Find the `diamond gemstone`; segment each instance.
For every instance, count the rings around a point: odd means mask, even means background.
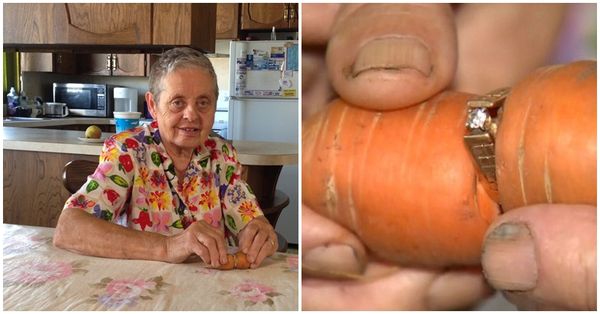
[[[478,128],[483,129],[485,123],[489,115],[487,110],[484,108],[477,108],[468,112],[468,120],[467,125],[470,129],[474,129]]]

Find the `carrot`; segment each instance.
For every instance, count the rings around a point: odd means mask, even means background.
[[[250,264],[247,259],[247,255],[241,252],[237,252],[235,256],[236,258],[236,268],[239,269],[246,269],[250,268]]]
[[[228,262],[225,264],[220,265],[220,266],[216,268],[222,270],[241,269],[246,269],[250,267],[250,263],[248,262],[246,254],[242,252],[238,252],[235,254],[227,254]]]
[[[340,100],[333,101],[326,111],[316,115],[303,124],[303,202],[317,212],[336,221],[356,233],[375,256],[400,264],[438,267],[479,264],[484,233],[489,225],[500,213],[500,206],[486,193],[487,183],[477,170],[463,141],[465,131],[466,101],[474,95],[446,91],[421,104],[398,110],[377,112],[351,106]],[[570,162],[581,163],[576,154],[564,152],[570,150],[583,152],[588,172],[583,174],[586,178],[575,183],[557,184],[561,177],[568,178],[571,167],[556,167],[556,174],[552,174],[552,196],[562,195],[564,186],[571,187],[566,193],[577,192],[583,182],[595,190],[595,121],[594,126],[581,135],[593,137],[593,141],[567,141],[555,136],[546,140],[553,142],[552,157],[553,165],[570,155]],[[524,96],[511,96],[500,125],[498,139],[505,155],[516,155],[521,148],[507,141],[501,142],[502,129],[512,118],[514,109]],[[573,127],[577,132],[583,115],[595,118],[595,90],[592,100],[594,108],[589,110],[574,109],[557,131]],[[501,201],[509,197],[504,194],[509,185],[520,185],[508,175],[512,170],[507,162],[499,174]],[[568,91],[562,88],[565,97],[577,92],[581,85],[571,84]],[[533,119],[515,128],[537,128],[538,120]],[[532,151],[546,147],[532,142],[527,142],[529,154],[535,156]],[[584,197],[576,194],[569,200],[583,202]],[[585,79],[595,81],[595,71]],[[548,79],[558,79],[563,76],[557,75]],[[591,96],[586,94],[587,105]]]
[[[576,203],[596,205],[596,120],[597,116],[596,87],[596,61],[579,61],[571,64],[540,69],[512,88],[511,92],[504,107],[503,119],[499,126],[496,152],[498,185],[500,200],[504,210],[539,203]]]
[[[235,256],[231,254],[228,254],[227,257],[228,261],[226,264],[222,264],[216,269],[223,270],[230,270],[235,268]]]

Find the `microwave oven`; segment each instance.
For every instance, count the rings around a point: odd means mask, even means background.
[[[112,117],[113,110],[112,105],[112,87],[108,85],[104,84],[72,83],[53,83],[53,102],[66,103],[69,110],[69,115],[75,116],[96,117]]]

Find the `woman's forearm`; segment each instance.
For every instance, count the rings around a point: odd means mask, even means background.
[[[53,242],[55,246],[77,253],[85,255],[114,258],[168,261],[166,243],[166,237],[160,234],[129,229],[116,224],[99,219],[77,208],[66,208],[62,213],[57,224]]]

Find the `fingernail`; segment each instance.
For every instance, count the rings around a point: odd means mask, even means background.
[[[365,262],[361,259],[353,248],[348,245],[335,244],[317,247],[310,250],[302,254],[302,261],[303,273],[310,275],[335,278],[348,278],[360,275],[364,272]]]
[[[534,243],[530,229],[524,223],[503,223],[492,231],[485,240],[482,258],[482,264],[485,276],[490,284],[499,290],[520,291],[526,291],[535,288],[538,274]]]
[[[428,47],[419,39],[412,37],[385,37],[372,40],[363,46],[360,50],[352,69],[353,78],[370,70],[381,71],[387,71],[416,70],[424,76],[429,76],[432,66]]]

